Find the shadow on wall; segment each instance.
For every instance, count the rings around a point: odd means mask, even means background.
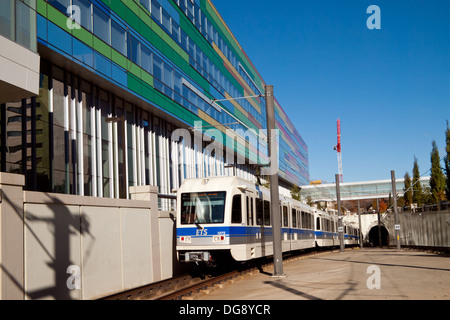
[[[90,224],[84,215],[80,215],[79,207],[75,206],[70,208],[60,201],[48,194],[51,204],[42,205],[25,204],[25,222],[27,242],[27,255],[30,255],[30,250],[43,253],[47,259],[30,259],[26,264],[26,273],[30,279],[29,285],[26,289],[26,298],[33,300],[45,299],[66,300],[78,300],[82,299],[80,290],[74,290],[77,281],[81,281],[81,274],[77,275],[77,271],[68,272],[69,266],[81,266],[79,244],[73,240],[80,239],[81,235],[90,237],[90,248],[96,240],[90,233]],[[40,282],[55,285],[50,287],[43,287]],[[53,280],[48,279],[53,276]]]

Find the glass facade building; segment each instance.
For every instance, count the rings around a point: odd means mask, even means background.
[[[232,150],[249,160],[256,159],[260,154],[267,155],[267,146],[256,141],[259,130],[266,128],[265,83],[223,20],[210,0],[35,0],[30,8],[37,11],[34,19],[19,22],[26,29],[28,24],[36,24],[37,50],[41,58],[39,95],[21,101],[2,104],[0,119],[1,123],[1,171],[26,175],[27,190],[32,190],[100,197],[127,198],[129,186],[154,185],[160,187],[160,193],[169,194],[181,184],[184,179],[234,174],[250,180],[255,178],[254,166],[239,163],[233,168],[228,167],[226,157],[208,149],[206,143],[199,144],[194,141],[171,141],[172,134],[176,129],[197,127],[200,122],[205,131],[213,127],[221,132],[223,142],[232,134],[239,136]],[[305,185],[309,183],[308,147],[282,108],[276,101],[276,124],[280,132],[279,174],[286,185]],[[4,7],[16,1],[2,1],[1,31],[21,39],[20,33],[3,28],[3,24],[13,26],[3,17]],[[221,101],[231,98],[244,98],[239,100]]]

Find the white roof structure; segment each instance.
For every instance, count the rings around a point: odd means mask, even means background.
[[[384,198],[388,198],[392,191],[392,184],[391,180],[380,180],[378,181],[357,182],[351,183],[344,183],[340,185],[341,189],[341,200],[345,201],[350,200],[355,200]],[[323,201],[325,202],[336,201],[336,184],[325,184],[319,185],[303,186],[300,193],[303,201],[309,197],[314,201],[319,202]],[[397,189],[397,195],[401,197],[404,195],[405,187],[405,178],[396,179]],[[419,180],[423,188],[430,188],[430,177],[424,177]]]

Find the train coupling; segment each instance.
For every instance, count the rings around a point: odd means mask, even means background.
[[[204,262],[208,262],[212,261],[212,257],[210,253],[208,252],[185,252],[183,258],[183,254],[179,255],[181,256],[181,261],[184,262],[188,263],[193,262],[197,263]]]

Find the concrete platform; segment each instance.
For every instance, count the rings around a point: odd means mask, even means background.
[[[398,251],[387,249],[347,249],[345,253],[334,252],[324,253],[303,259],[285,263],[284,268],[287,278],[277,279],[271,277],[272,270],[265,270],[228,285],[221,289],[217,289],[200,299],[205,300],[256,300],[260,301],[269,300],[411,300],[450,300],[450,257],[421,252],[407,251]]]

